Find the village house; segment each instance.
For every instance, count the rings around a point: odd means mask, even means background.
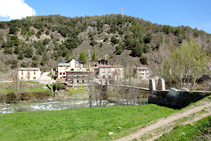
[[[101,79],[116,79],[114,80],[120,79],[124,77],[124,67],[121,65],[109,65],[109,61],[104,59],[99,60],[97,61],[95,66],[98,67],[98,78]]]
[[[138,78],[142,77],[140,78],[149,78],[150,76],[150,69],[147,67],[135,67],[134,70],[134,72],[137,76]]]
[[[18,71],[18,76],[19,80],[27,81],[38,80],[40,77],[40,73],[41,75],[40,70],[39,68],[19,68]]]
[[[83,68],[84,63],[81,61],[73,59],[66,61],[62,61],[58,63],[57,76],[58,74],[57,78],[66,78],[66,69],[67,69],[71,68],[70,69],[74,68],[72,69],[77,68]]]
[[[66,69],[66,79],[65,83],[69,86],[74,87],[76,87],[80,85],[86,86],[85,87],[90,85],[90,83],[89,83],[95,76],[96,69],[99,69],[95,67],[91,67],[89,68],[70,68]]]

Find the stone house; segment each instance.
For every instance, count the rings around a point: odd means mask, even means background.
[[[100,59],[102,60],[98,60],[95,65],[97,68],[98,66],[98,72],[97,74],[99,79],[116,79],[114,80],[120,79],[124,77],[124,67],[121,65],[110,65],[109,61],[104,59]]]
[[[150,76],[150,69],[147,67],[136,67],[134,68],[134,72],[137,76],[139,79],[139,77],[144,78],[149,78]]]
[[[41,74],[40,69],[38,68],[19,68],[18,71],[18,76],[19,80],[28,81],[38,80],[40,78]]]
[[[80,85],[87,86],[88,86],[90,81],[93,80],[95,73],[95,71],[96,67],[91,67],[89,68],[70,68],[66,69],[66,79],[65,81],[68,86],[76,87]]]

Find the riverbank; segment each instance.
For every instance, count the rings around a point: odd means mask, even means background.
[[[127,134],[126,131],[138,126],[143,126],[148,123],[152,121],[172,114],[178,111],[173,109],[168,108],[159,106],[153,104],[149,104],[149,105],[129,106],[100,107],[91,108],[75,109],[71,109],[56,111],[25,112],[14,113],[4,114],[0,114],[0,124],[2,125],[0,131],[1,135],[0,140],[85,140],[112,140],[116,138],[121,134]]]

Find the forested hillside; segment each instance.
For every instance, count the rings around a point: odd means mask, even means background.
[[[174,27],[167,25],[161,25],[133,17],[124,15],[125,16],[110,14],[112,15],[76,17],[72,18],[58,15],[38,16],[33,18],[29,17],[21,20],[4,21],[0,21],[0,71],[7,72],[10,68],[23,67],[40,67],[44,69],[47,67],[56,67],[59,61],[71,58],[79,59],[80,52],[85,52],[86,58],[84,61],[87,64],[93,65],[95,60],[103,58],[108,59],[114,64],[121,64],[125,66],[135,66],[148,65],[152,68],[157,68],[156,66],[162,63],[162,60],[177,48],[186,42],[193,40],[197,40],[205,51],[207,51],[207,55],[209,55],[211,51],[210,44],[211,35],[201,30],[193,29],[187,26]],[[96,53],[96,57],[92,54]]]

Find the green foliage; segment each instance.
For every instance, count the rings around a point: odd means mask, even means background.
[[[27,47],[24,51],[25,57],[30,58],[33,56],[33,49],[31,47]]]
[[[61,82],[56,82],[55,86],[56,88],[56,90],[58,90],[62,89],[62,85],[63,86]]]
[[[105,37],[103,41],[103,42],[107,42],[108,41],[108,37]]]
[[[5,47],[7,48],[4,48],[4,54],[12,54],[13,53],[13,49],[9,48]]]
[[[146,53],[150,52],[148,51],[150,50],[148,45],[146,44],[144,44],[143,48],[143,52]]]
[[[116,46],[116,50],[117,54],[118,55],[122,54],[123,50],[121,45],[117,45],[119,46]]]
[[[199,76],[203,75],[204,73],[205,75],[208,70],[207,66],[208,60],[208,58],[206,54],[203,50],[198,42],[193,40],[194,41],[189,42],[184,44],[182,48],[177,48],[168,58],[164,60],[162,64],[162,68],[160,71],[161,74],[163,78],[167,81],[174,80],[175,82],[176,83],[182,85],[182,86],[186,85],[180,82],[187,82],[187,80],[190,84],[190,81],[193,82],[193,79],[189,79],[188,75],[193,75],[191,76],[195,79]],[[182,73],[184,75],[181,77]]]
[[[29,67],[29,63],[23,61],[21,64],[21,67]]]
[[[149,33],[148,35],[144,37],[144,43],[146,44],[151,42],[152,37]]]
[[[21,112],[4,114],[0,114],[0,124],[1,126],[0,131],[1,133],[0,140],[64,140],[106,140],[114,140],[125,132],[130,130],[136,127],[145,125],[152,121],[156,120],[163,117],[166,117],[178,111],[173,109],[159,106],[152,104],[146,104],[148,105],[130,106],[124,106],[102,107],[85,108],[77,109],[71,109],[52,111],[26,112]],[[108,132],[114,132],[114,134],[109,137]],[[123,130],[117,129],[117,127],[122,127]]]
[[[48,35],[49,35],[49,30],[46,30],[45,34]]]
[[[31,67],[32,66],[33,67],[37,67],[38,65],[38,60],[33,60],[32,63]]]
[[[113,44],[118,44],[119,42],[119,40],[114,36],[112,36],[111,41]]]
[[[80,54],[79,60],[83,62],[83,63],[87,63],[85,62],[87,61],[85,53],[82,51]]]
[[[24,58],[24,52],[21,50],[20,50],[18,55],[18,59],[21,60]]]
[[[91,40],[90,45],[93,46],[97,44],[98,43],[94,40]]]
[[[92,55],[92,61],[96,61],[97,60],[95,50]]]
[[[132,49],[132,56],[137,57],[141,57],[143,52],[143,49],[141,45],[139,44],[141,43],[136,42],[134,47]]]
[[[43,40],[43,45],[48,45],[48,44],[50,41],[50,39],[46,38]]]
[[[15,27],[11,26],[13,27],[10,27],[9,32],[9,34],[15,34],[18,30],[19,32],[19,29]]]
[[[65,60],[70,60],[70,54],[68,52],[65,57]]]
[[[199,32],[197,28],[196,27],[193,31],[193,33],[194,37],[198,37],[199,36]]]
[[[140,58],[140,62],[144,65],[147,64],[147,57],[143,56]]]
[[[11,69],[12,68],[17,68],[18,62],[17,60],[13,60],[12,63]]]

